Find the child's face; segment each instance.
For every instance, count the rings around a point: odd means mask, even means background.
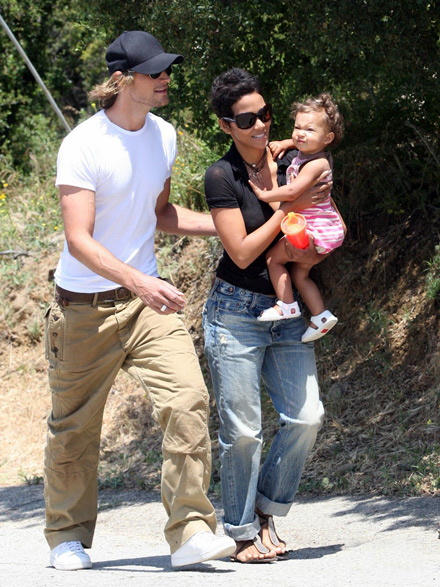
[[[324,110],[313,112],[298,112],[296,115],[294,128],[292,134],[292,138],[297,149],[308,154],[314,154],[324,150],[334,139],[334,133],[329,131],[325,119]]]

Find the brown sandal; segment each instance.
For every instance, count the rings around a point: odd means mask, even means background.
[[[255,558],[250,558],[246,560],[239,560],[238,555],[251,546],[254,546],[259,553],[267,555],[271,552],[267,547],[263,545],[261,541],[258,535],[253,539],[245,541],[236,541],[237,548],[234,554],[229,557],[232,562],[236,562],[244,564],[261,563],[270,563],[277,560],[277,557]]]
[[[269,539],[274,546],[275,551],[279,560],[287,560],[289,557],[289,550],[287,550],[287,546],[286,542],[279,537],[276,531],[274,523],[273,516],[261,513],[262,512],[257,511],[257,515],[259,516],[260,524],[260,536],[262,540],[262,536],[263,530],[268,530]],[[282,552],[276,552],[277,547],[285,550]]]

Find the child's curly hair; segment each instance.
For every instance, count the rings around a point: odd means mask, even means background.
[[[325,115],[325,119],[329,132],[334,132],[334,139],[329,146],[335,147],[341,142],[344,130],[344,120],[342,114],[339,112],[338,107],[333,101],[329,93],[323,93],[318,96],[309,98],[302,102],[294,102],[291,107],[291,114],[294,119],[298,112],[318,112],[323,109]]]

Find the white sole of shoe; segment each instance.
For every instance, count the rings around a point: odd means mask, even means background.
[[[51,562],[51,566],[56,569],[58,570],[67,571],[73,571],[87,569],[91,569],[92,567],[92,563],[86,563],[88,562],[81,563],[81,565],[77,563],[69,565],[70,564],[55,564]]]
[[[317,340],[322,337],[337,324],[338,318],[336,317],[328,311],[325,311],[317,316],[312,316],[311,321],[316,327],[309,326],[302,336],[301,342],[305,343],[310,342]],[[323,317],[325,318],[325,322],[320,322]]]

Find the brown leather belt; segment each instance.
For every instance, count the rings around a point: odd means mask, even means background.
[[[65,305],[65,302],[84,303],[91,303],[118,301],[123,301],[135,297],[135,294],[126,288],[122,287],[112,290],[94,293],[88,293],[72,292],[64,289],[57,285],[56,285],[55,289],[57,302],[58,301]]]

